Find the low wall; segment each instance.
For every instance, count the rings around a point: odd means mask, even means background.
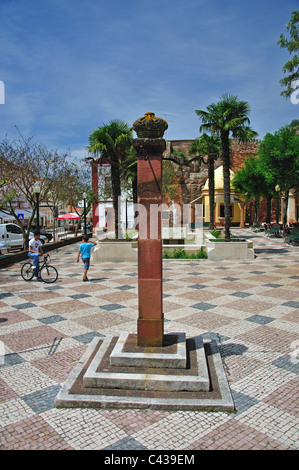
[[[249,240],[239,241],[233,241],[227,242],[223,241],[215,241],[215,239],[207,238],[206,241],[206,247],[209,260],[218,261],[224,260],[245,259],[254,259],[254,255],[253,242]]]
[[[121,242],[117,241],[113,242],[108,242],[98,242],[93,252],[92,257],[92,261],[95,263],[110,261],[123,261],[138,262],[138,246],[137,242]]]
[[[28,258],[28,250],[23,251],[0,256],[0,269],[19,262],[23,261]],[[44,244],[42,247],[44,253],[46,253],[60,248],[69,245],[82,241],[83,235],[79,235],[79,236],[55,242]]]

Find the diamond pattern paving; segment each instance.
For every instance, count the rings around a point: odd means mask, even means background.
[[[51,263],[59,270],[59,277],[55,285],[48,286],[40,282],[25,283],[20,277],[20,264],[0,269],[0,448],[7,450],[33,449],[38,450],[87,450],[91,449],[111,451],[164,450],[286,450],[298,449],[298,358],[299,338],[298,334],[299,308],[299,247],[286,245],[282,239],[270,239],[259,233],[236,229],[234,234],[252,238],[257,249],[255,260],[224,261],[194,260],[190,261],[164,260],[163,304],[166,315],[165,332],[184,332],[188,337],[201,335],[205,339],[211,338],[218,342],[224,367],[236,407],[236,413],[187,411],[161,411],[150,409],[56,409],[53,404],[56,394],[82,356],[92,339],[127,331],[135,333],[137,328],[137,263],[91,263],[89,283],[82,283],[82,266],[74,262],[78,246],[74,244],[51,253]]]

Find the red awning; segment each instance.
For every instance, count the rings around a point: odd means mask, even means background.
[[[68,214],[64,214],[57,217],[58,220],[72,220],[79,219],[79,216],[77,214],[73,213],[66,213]]]

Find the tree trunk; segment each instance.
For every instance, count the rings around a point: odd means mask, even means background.
[[[256,227],[259,223],[258,217],[259,209],[259,198],[256,198],[254,202],[254,224]]]
[[[229,137],[229,133],[226,131],[221,131],[221,141],[223,164],[223,178],[224,200],[224,204],[225,226],[225,241],[230,241],[230,224],[231,208],[230,185],[230,160]]]
[[[136,175],[135,174],[132,180],[132,187],[133,199],[133,203],[136,204],[137,204],[137,172]]]
[[[136,173],[133,178],[132,181],[132,188],[133,198],[134,216],[134,220],[137,220],[138,215],[138,211],[134,209],[137,208],[138,199],[137,184],[137,170]],[[135,229],[138,230],[138,226],[136,226]]]
[[[289,190],[286,190],[284,195],[283,204],[283,221],[282,219],[283,225],[283,230],[285,234],[285,231],[287,223],[287,216],[288,204],[289,194]]]
[[[74,237],[77,237],[78,233],[79,225],[82,223],[80,218],[79,218],[76,224],[76,227],[74,233]]]
[[[28,245],[29,239],[29,234],[30,228],[35,217],[35,208],[34,208],[30,217],[27,222],[27,227],[24,227],[26,231],[25,230],[24,239],[24,244],[23,248],[25,251],[29,249],[29,243]]]
[[[121,195],[121,191],[120,174],[118,165],[113,165],[113,163],[112,162],[111,169],[111,174],[112,196],[113,200],[114,216],[115,238],[118,238],[119,235],[121,235],[121,227],[119,221],[119,208],[118,206],[119,202],[119,198]]]
[[[56,240],[56,229],[58,213],[58,206],[55,205],[55,202],[52,208],[51,208],[53,219],[53,242],[57,241]]]
[[[240,228],[244,228],[245,226],[245,206],[244,202],[241,202],[240,205],[241,216],[240,223]]]
[[[209,188],[209,207],[210,215],[209,230],[213,230],[215,226],[214,223],[215,216],[214,215],[214,202],[215,198],[214,191],[215,187],[214,174],[214,159],[211,157],[209,157],[208,164],[208,168]]]
[[[266,223],[267,225],[271,223],[271,207],[272,197],[270,194],[267,198],[267,208],[266,219]]]

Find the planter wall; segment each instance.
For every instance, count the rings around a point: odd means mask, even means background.
[[[206,247],[209,260],[219,261],[223,260],[244,259],[254,259],[254,255],[253,242],[249,240],[225,242],[215,241],[220,239],[209,238],[211,237],[207,235],[206,240]]]
[[[138,260],[137,253],[138,255],[137,242],[118,242],[98,242],[96,247],[94,249],[92,256],[92,261],[95,263],[106,261],[124,261],[137,262]]]

